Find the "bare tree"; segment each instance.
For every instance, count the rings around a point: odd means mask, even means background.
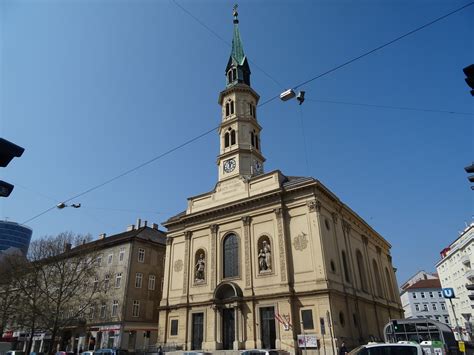
[[[15,308],[17,304],[17,290],[15,273],[15,269],[12,267],[17,258],[24,258],[22,255],[14,254],[12,255],[2,255],[0,262],[0,334],[3,334],[7,327],[13,325],[15,312]]]
[[[93,282],[96,278],[96,251],[93,243],[88,243],[92,238],[88,235],[77,235],[70,232],[66,232],[55,236],[43,237],[32,242],[29,251],[29,263],[25,271],[20,276],[17,282],[22,304],[17,323],[29,330],[30,340],[26,351],[29,353],[34,332],[40,330],[51,335],[52,345],[49,349],[50,353],[54,353],[61,331],[67,327],[85,326],[85,312],[100,296],[100,288],[98,284]]]

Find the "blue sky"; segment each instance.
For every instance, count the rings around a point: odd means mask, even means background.
[[[221,113],[216,98],[225,85],[224,71],[231,48],[169,0],[127,1],[1,1],[0,6],[1,55],[0,80],[0,136],[25,147],[25,154],[1,171],[1,178],[17,186],[9,198],[0,200],[0,217],[22,223],[48,208],[144,162],[218,125]],[[473,134],[474,102],[465,83],[462,68],[473,62],[474,5],[413,35],[302,87],[308,99],[300,108],[295,101],[285,102],[275,100],[258,109],[266,171],[277,169],[288,175],[310,175],[319,179],[390,242],[399,283],[419,269],[433,270],[441,249],[448,245],[473,217],[473,194],[463,168],[473,162]],[[264,101],[277,94],[457,8],[469,3],[465,1],[331,1],[239,1],[240,29],[246,55],[251,61],[252,85]],[[177,151],[73,201],[82,205],[81,209],[52,210],[27,224],[34,229],[34,238],[67,230],[79,233],[112,234],[122,231],[139,217],[150,222],[161,222],[186,208],[187,197],[211,190],[217,179],[218,136],[214,132]],[[232,33],[232,1],[176,1],[230,44]],[[354,105],[348,103],[414,108],[465,113],[455,114]]]

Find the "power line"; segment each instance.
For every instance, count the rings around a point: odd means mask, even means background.
[[[419,31],[432,25],[470,6],[474,5],[474,2],[471,2],[463,6],[444,15],[433,20],[390,41],[358,56],[339,65],[297,85],[293,88],[295,89],[311,82],[337,70],[371,54],[396,42]]]
[[[474,113],[463,112],[453,111],[448,111],[431,109],[419,108],[408,107],[396,106],[385,105],[371,104],[363,103],[349,102],[333,100],[315,99],[310,99],[306,98],[306,101],[317,102],[346,105],[358,106],[378,108],[397,110],[417,111],[422,112],[440,113],[447,114],[463,115],[474,116]]]
[[[320,78],[343,67],[375,52],[396,42],[435,23],[464,9],[474,4],[474,2],[471,2],[438,18],[390,41],[348,61],[293,87],[295,89]],[[118,175],[86,190],[64,201],[65,203],[98,189],[151,163],[207,135],[220,127],[217,126],[159,155],[141,164]],[[174,0],[170,0],[218,38],[228,44],[225,40],[204,23],[183,7]],[[56,206],[54,206],[38,214],[23,222],[23,225],[35,219],[56,208]],[[276,95],[257,106],[260,107],[277,99],[280,95]]]
[[[218,39],[229,47],[231,47],[231,44],[227,41],[215,31],[196,16],[180,4],[175,0],[171,0],[174,4],[193,19],[204,28],[212,34]],[[255,61],[248,59],[251,64],[260,71],[266,76],[274,82],[280,89],[284,89],[284,86],[257,64]]]

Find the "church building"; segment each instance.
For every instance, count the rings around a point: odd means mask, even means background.
[[[260,95],[251,87],[249,62],[244,53],[239,31],[238,13],[234,7],[232,51],[226,67],[226,86],[217,99],[223,115],[218,132],[220,151],[217,159],[218,181],[212,191],[188,198],[187,210],[169,219],[163,225],[168,229],[163,294],[159,309],[158,343],[165,346],[176,346],[184,350],[202,350],[281,349],[294,353],[306,348],[307,352],[335,352],[342,342],[349,348],[374,339],[383,339],[382,327],[392,319],[403,318],[403,313],[390,251],[391,245],[366,222],[319,181],[310,177],[287,176],[278,170],[266,172],[257,107]]]

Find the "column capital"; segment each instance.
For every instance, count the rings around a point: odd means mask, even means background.
[[[184,232],[185,240],[190,240],[192,235],[192,232],[190,231],[186,231]]]
[[[350,223],[344,220],[342,220],[342,225],[344,230],[348,233],[352,232],[351,231],[351,227]]]
[[[320,212],[321,210],[321,206],[322,206],[321,202],[317,199],[315,200],[311,200],[306,203],[308,208],[310,212],[315,212],[313,211]]]
[[[282,217],[283,213],[283,211],[281,207],[278,207],[273,210],[277,217],[280,218]]]
[[[334,224],[337,224],[338,222],[338,214],[335,212],[331,213],[331,214]]]
[[[360,236],[362,237],[362,240],[365,245],[369,244],[368,243],[368,237],[365,235]]]
[[[249,216],[243,216],[241,219],[244,225],[245,226],[249,226],[251,221],[251,217]]]
[[[167,237],[166,240],[166,245],[168,246],[172,245],[173,241],[173,238],[169,237]]]
[[[381,248],[378,246],[376,246],[376,250],[377,254],[379,254],[380,256],[381,252]]]
[[[210,224],[210,229],[213,234],[216,234],[219,228],[217,224],[212,224],[211,226]]]

